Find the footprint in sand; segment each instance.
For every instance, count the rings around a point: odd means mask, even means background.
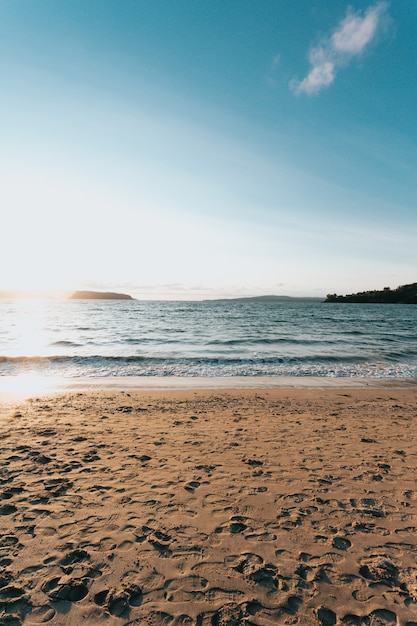
[[[190,616],[183,614],[177,617],[176,618],[174,624],[176,626],[193,626],[195,622],[194,621]]]
[[[192,493],[194,493],[196,488],[197,489],[200,485],[201,483],[198,481],[191,481],[184,485],[184,489],[189,492]]]
[[[172,552],[169,546],[172,539],[170,535],[164,532],[159,530],[155,530],[147,534],[148,541],[157,552],[162,556],[169,556]]]
[[[5,515],[10,515],[16,512],[17,510],[16,506],[12,504],[4,504],[0,506],[0,515],[7,516]]]
[[[118,543],[117,550],[120,551],[126,551],[131,550],[134,546],[134,542],[130,540],[123,540],[119,545]]]
[[[229,565],[236,571],[243,574],[246,579],[269,589],[277,589],[279,585],[278,569],[272,563],[265,563],[263,558],[256,554],[252,553],[248,553],[243,555],[234,557],[230,557]]]
[[[364,560],[359,569],[359,574],[368,580],[370,580],[374,583],[385,584],[389,586],[399,586],[399,582],[398,578],[399,572],[397,567],[389,559],[379,556],[377,556]]]
[[[24,576],[28,576],[40,571],[41,570],[45,568],[45,565],[40,564],[36,565],[28,566],[20,571],[20,575]]]
[[[11,602],[24,595],[25,590],[21,588],[11,584],[5,586],[0,589],[0,602],[7,602],[5,603]]]
[[[234,625],[243,623],[245,615],[240,605],[234,603],[230,603],[224,605],[213,614],[211,618],[211,623],[213,626]]]
[[[17,537],[13,535],[6,535],[0,538],[0,548],[15,546],[19,541]]]
[[[335,626],[337,619],[336,614],[330,609],[324,607],[320,607],[317,612],[317,617],[319,621],[320,626]]]
[[[321,565],[325,565],[327,563],[340,563],[340,561],[343,561],[345,557],[341,554],[339,554],[336,552],[325,552],[327,553],[323,555],[320,560]]]
[[[332,542],[332,546],[337,549],[344,551],[345,551],[352,546],[352,544],[350,540],[345,537],[337,536],[333,538]]]
[[[176,602],[195,602],[204,598],[204,592],[209,584],[208,580],[200,576],[196,575],[194,576],[188,576],[176,580],[168,581],[166,587],[166,600]]]
[[[107,608],[110,614],[116,617],[121,618],[125,616],[129,613],[129,602],[127,594],[123,592],[117,593],[111,593],[106,603]]]
[[[0,500],[7,500],[11,499],[14,495],[22,493],[24,491],[24,487],[9,487],[0,494]]]
[[[151,611],[139,619],[135,619],[126,623],[125,626],[167,626],[174,623],[174,616],[170,614],[163,611]],[[183,623],[185,624],[189,622],[176,622],[177,623]]]
[[[204,599],[211,604],[219,605],[221,603],[227,603],[234,602],[238,599],[243,598],[244,594],[243,592],[237,589],[229,590],[231,589],[224,589],[220,587],[213,587],[204,592]]]
[[[131,607],[137,607],[141,605],[143,597],[142,589],[137,584],[132,584],[121,590],[109,589],[105,589],[95,594],[93,599],[95,604],[106,607],[110,614],[118,618],[126,617],[129,613]]]
[[[229,523],[229,529],[232,534],[236,534],[241,533],[248,528],[248,518],[242,517],[244,516],[235,515],[230,518]]]
[[[274,541],[277,539],[277,535],[269,532],[265,530],[265,531],[260,530],[262,531],[255,532],[246,536],[246,539],[249,540],[253,539],[257,541],[264,542],[269,542]]]
[[[404,534],[409,535],[415,535],[416,531],[417,530],[415,526],[407,526],[407,527],[395,529],[394,531],[396,535]]]
[[[372,589],[365,587],[367,588],[363,588],[353,591],[352,593],[352,597],[356,600],[360,602],[366,602],[372,598],[376,596]]]
[[[341,624],[344,626],[361,626],[362,622],[361,618],[359,616],[352,614],[346,614],[341,620]]]
[[[169,544],[158,541],[159,540],[149,538],[148,540],[154,549],[158,552],[160,556],[167,557],[171,555],[172,553],[171,548],[170,550]]]
[[[143,564],[139,569],[136,575],[136,582],[141,588],[146,589],[147,593],[152,591],[162,589],[166,582],[165,576],[157,571],[153,565],[149,565]]]
[[[52,601],[56,601],[61,600],[71,602],[77,602],[85,598],[88,593],[88,579],[77,580],[69,578],[60,584],[48,594]]]
[[[32,624],[37,624],[46,623],[50,621],[55,617],[56,613],[55,609],[49,605],[44,605],[35,607],[27,618],[25,623]]]
[[[311,515],[317,512],[319,508],[314,505],[310,505],[310,506],[301,507],[299,510],[299,513],[303,515]]]
[[[100,538],[99,542],[93,545],[94,549],[95,549],[101,552],[108,552],[116,549],[117,543],[114,539],[114,538],[106,536],[107,537],[104,537]]]
[[[362,619],[362,624],[369,624],[377,626],[396,626],[398,623],[397,619],[397,615],[393,612],[389,610],[383,609],[378,609],[373,611],[366,617]]]
[[[4,572],[0,574],[0,588],[6,587],[13,579],[12,573],[5,571]]]
[[[258,468],[264,465],[263,461],[256,459],[242,459],[242,461],[248,465],[253,468]]]
[[[50,496],[57,497],[67,494],[68,489],[72,488],[73,484],[70,480],[63,478],[57,479],[50,479],[44,482],[44,486],[45,490],[49,492]]]
[[[263,565],[264,559],[260,556],[256,554],[252,553],[246,553],[239,555],[232,555],[225,558],[225,563],[237,571],[246,575],[257,569]]]
[[[288,500],[292,502],[299,503],[303,502],[305,498],[305,495],[301,493],[295,493],[291,494],[288,494],[284,496],[283,497],[284,500]]]

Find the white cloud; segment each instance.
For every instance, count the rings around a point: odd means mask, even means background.
[[[289,86],[296,94],[305,93],[310,96],[316,94],[324,88],[332,84],[339,69],[349,63],[352,58],[361,54],[374,39],[382,27],[387,8],[387,2],[380,2],[369,7],[364,14],[360,12],[355,13],[349,9],[346,16],[329,36],[323,38],[319,44],[310,51],[309,60],[312,67],[306,77],[302,80],[292,79]]]
[[[331,42],[334,48],[337,52],[346,53],[350,55],[360,54],[376,34],[381,14],[386,9],[382,3],[369,8],[364,17],[362,18],[351,13],[342,21],[339,29],[335,31],[331,38]]]

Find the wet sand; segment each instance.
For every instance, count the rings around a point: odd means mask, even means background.
[[[417,625],[417,448],[414,435],[417,416],[416,389],[392,385],[388,388],[177,389],[173,390],[67,389],[65,393],[45,393],[26,401],[9,398],[0,413],[1,460],[0,473],[0,625],[36,624],[67,625],[187,624],[200,626],[245,624],[394,625]]]

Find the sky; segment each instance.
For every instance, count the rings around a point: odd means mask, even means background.
[[[268,294],[322,297],[417,282],[417,2],[413,0],[367,2],[331,0],[73,0],[0,0],[0,290],[58,290],[90,289],[122,291],[143,299],[194,299]]]

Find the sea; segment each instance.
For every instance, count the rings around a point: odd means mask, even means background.
[[[399,378],[417,378],[417,305],[325,303],[321,301],[304,301],[290,300],[282,302],[246,301],[212,301],[190,302],[119,300],[45,300],[1,299],[0,304],[0,376],[14,377],[26,374],[64,378],[83,377],[215,377],[256,376]]]

